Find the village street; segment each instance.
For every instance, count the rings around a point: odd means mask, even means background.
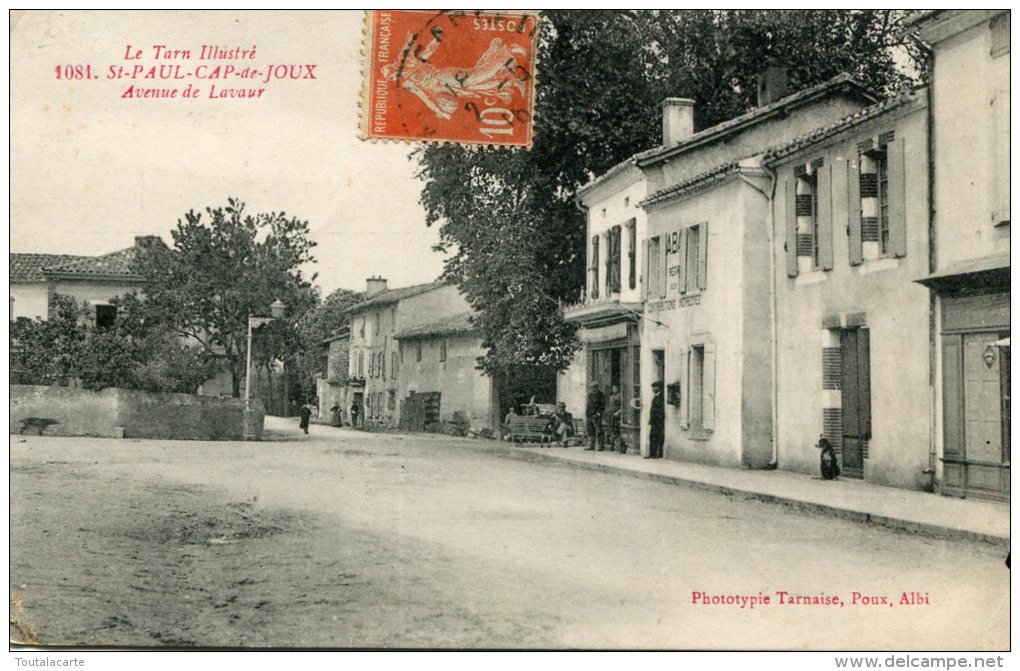
[[[77,646],[637,648],[725,649],[1003,649],[1009,647],[1008,576],[999,549],[984,544],[928,539],[707,491],[509,457],[498,444],[434,436],[373,434],[313,425],[309,437],[277,419],[269,440],[257,443],[158,441],[11,436],[11,560],[12,638],[32,637],[41,644]],[[771,597],[768,605],[693,603],[694,595]],[[815,597],[832,605],[781,605],[779,592]],[[853,605],[853,593],[888,597],[895,605]],[[930,604],[899,605],[902,592],[921,594]]]

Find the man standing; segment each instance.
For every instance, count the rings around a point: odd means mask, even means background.
[[[664,399],[662,391],[662,384],[660,381],[652,382],[653,397],[650,406],[650,417],[649,421],[650,425],[649,438],[649,453],[645,458],[663,458],[665,412],[664,411]]]
[[[586,423],[586,427],[589,445],[585,450],[588,451],[594,450],[603,451],[604,447],[600,438],[602,415],[606,402],[605,396],[598,386],[597,382],[590,383],[590,390],[588,395],[585,413]]]
[[[308,430],[311,414],[311,408],[306,404],[300,408],[300,417],[299,428],[301,428],[305,434],[309,434]]]
[[[622,450],[622,444],[620,440],[621,426],[622,400],[618,385],[611,385],[611,393],[607,401],[605,410],[606,436],[610,451],[617,451],[618,447]]]

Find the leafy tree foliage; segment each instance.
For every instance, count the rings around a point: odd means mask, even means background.
[[[161,392],[192,393],[219,370],[218,363],[199,349],[162,329],[157,321],[145,319],[144,305],[131,295],[115,299],[119,309],[117,322],[109,328],[93,328],[91,309],[86,305],[78,305],[68,296],[54,295],[51,300],[49,320],[20,318],[11,327],[11,381],[16,384],[66,385],[79,383],[88,390],[115,387]]]
[[[308,223],[280,212],[247,214],[241,201],[231,198],[225,207],[207,208],[204,213],[188,212],[172,233],[173,246],[154,245],[136,259],[137,271],[146,278],[144,293],[146,312],[175,334],[186,336],[201,347],[206,354],[220,358],[231,372],[233,396],[239,396],[245,373],[248,316],[269,316],[272,302],[279,300],[286,304],[290,315],[301,314],[315,303],[315,293],[300,269],[303,264],[314,261],[311,251],[315,244],[309,237]],[[283,320],[260,328],[253,357],[286,359],[297,350],[297,339],[291,321]]]
[[[445,274],[456,279],[478,315],[488,350],[480,363],[489,372],[520,364],[542,364],[565,369],[577,347],[573,328],[563,321],[560,303],[576,301],[584,284],[585,216],[573,202],[577,188],[629,156],[657,145],[660,139],[659,102],[669,95],[694,98],[698,130],[748,111],[756,104],[757,75],[769,65],[787,66],[793,90],[819,83],[846,71],[880,94],[912,83],[911,71],[897,64],[915,62],[919,54],[901,30],[905,12],[888,10],[810,11],[678,11],[550,11],[542,14],[534,146],[529,152],[435,144],[416,151],[428,225],[440,226],[440,250],[449,253]]]

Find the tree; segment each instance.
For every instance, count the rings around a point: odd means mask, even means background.
[[[909,61],[919,54],[901,30],[905,12],[886,10],[822,11],[696,11],[677,12],[545,11],[540,36],[534,147],[529,151],[435,145],[416,150],[427,224],[440,226],[439,250],[449,253],[444,275],[456,280],[479,315],[476,320],[486,336],[482,367],[490,372],[521,364],[542,364],[564,369],[577,349],[573,327],[563,321],[561,303],[575,302],[584,284],[585,217],[573,200],[579,186],[628,157],[658,144],[660,129],[657,106],[668,95],[695,98],[698,128],[705,128],[754,108],[758,73],[771,63],[787,66],[793,88],[804,88],[848,71],[879,93],[888,93],[913,82],[909,69],[897,68],[897,59]]]
[[[16,384],[55,385],[66,386],[81,374],[88,333],[81,320],[82,310],[71,297],[54,295],[49,298],[49,319],[37,318],[33,320],[22,317],[11,324],[10,338],[11,350],[11,383]]]
[[[92,327],[93,313],[86,304],[76,304],[72,297],[55,294],[50,299],[49,320],[20,318],[11,327],[11,379],[14,384],[80,385],[84,388],[96,390],[113,387],[161,392],[195,393],[198,387],[218,371],[218,364],[213,358],[165,330],[159,321],[147,317],[146,306],[132,294],[112,299],[118,308],[118,319],[112,327]]]
[[[190,210],[172,233],[174,246],[153,245],[136,258],[136,269],[146,280],[144,291],[145,312],[174,333],[188,338],[199,345],[206,354],[218,357],[231,372],[233,396],[238,397],[245,374],[248,316],[269,316],[272,302],[279,300],[287,305],[289,315],[301,314],[314,304],[314,292],[300,267],[314,260],[311,251],[315,244],[308,236],[308,223],[280,212],[246,214],[244,203],[231,197],[225,207],[206,208],[204,215]],[[280,336],[270,348],[272,356],[286,356],[292,351],[278,343],[293,343],[292,339]],[[263,341],[265,334],[286,332],[286,324],[274,324],[260,329],[258,341]]]

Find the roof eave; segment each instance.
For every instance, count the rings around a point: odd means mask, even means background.
[[[791,111],[824,97],[839,93],[852,93],[868,101],[872,104],[879,102],[878,98],[853,79],[848,79],[828,86],[820,86],[815,90],[796,98],[755,115],[751,115],[746,119],[731,126],[726,126],[724,121],[716,126],[722,126],[713,132],[714,127],[705,130],[686,141],[672,146],[640,154],[634,157],[637,166],[641,168],[651,167],[699,147],[744,130],[776,116],[785,116]]]

